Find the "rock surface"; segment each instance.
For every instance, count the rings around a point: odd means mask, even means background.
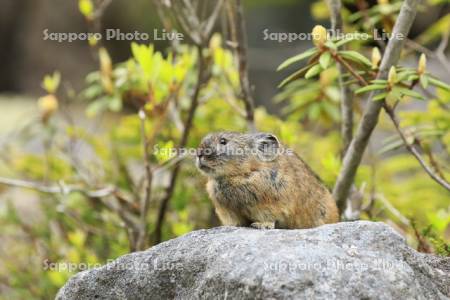
[[[72,277],[58,293],[57,299],[450,299],[450,259],[421,254],[406,245],[404,239],[386,224],[363,221],[334,224],[306,230],[259,230],[247,228],[223,227],[196,231],[161,244],[146,251],[126,255],[103,267],[79,273]]]

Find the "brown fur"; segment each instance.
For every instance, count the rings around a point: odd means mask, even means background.
[[[273,135],[265,133],[253,134],[244,134],[224,132],[208,135],[202,142],[199,148],[198,168],[208,176],[207,190],[215,206],[217,215],[224,225],[241,226],[251,226],[259,228],[309,228],[339,221],[338,211],[335,202],[330,193],[320,180],[307,165],[294,153],[288,149],[283,147]],[[260,154],[264,154],[266,150],[259,150],[261,145],[268,145],[284,152],[268,159],[261,159]],[[254,150],[251,154],[234,155],[224,152],[242,147]],[[225,146],[219,143],[226,141]]]

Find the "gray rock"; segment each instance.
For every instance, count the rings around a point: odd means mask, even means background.
[[[418,253],[407,245],[404,239],[386,224],[363,221],[334,224],[306,230],[259,230],[247,228],[224,227],[195,231],[181,237],[165,242],[146,251],[126,255],[103,267],[79,273],[72,277],[58,293],[57,299],[450,299],[450,259]]]

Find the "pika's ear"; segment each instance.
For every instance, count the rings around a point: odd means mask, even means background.
[[[280,144],[278,139],[275,135],[268,133],[260,133],[262,134],[257,134],[256,145],[257,149],[262,152],[264,153],[271,152],[279,148]]]

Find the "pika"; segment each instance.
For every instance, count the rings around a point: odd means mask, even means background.
[[[207,191],[215,207],[216,212],[223,225],[236,226],[248,226],[261,229],[268,229],[279,228],[284,229],[309,228],[339,221],[338,209],[332,196],[320,179],[300,157],[290,149],[282,145],[274,134],[266,133],[245,134],[233,132],[220,132],[210,134],[204,137],[197,151],[196,167],[208,178]]]

